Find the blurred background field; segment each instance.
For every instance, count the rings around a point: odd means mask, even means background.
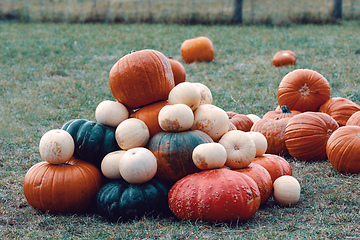
[[[187,0],[181,1],[165,0],[60,0],[2,0],[0,3],[0,19],[26,21],[84,23],[92,22],[113,23],[139,23],[137,22],[192,24],[229,24],[234,22],[234,6],[235,0],[225,0],[221,1],[213,0]],[[302,0],[298,1],[292,0],[242,0],[242,14],[243,24],[255,24],[284,25],[294,23],[316,23],[321,24],[334,22],[333,10],[336,0],[318,0],[308,1]],[[360,19],[360,0],[342,0],[342,19]]]

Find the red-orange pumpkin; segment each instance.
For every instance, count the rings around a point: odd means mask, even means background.
[[[274,154],[264,154],[263,156],[257,157],[254,159],[252,163],[258,164],[265,168],[269,173],[273,182],[279,177],[285,175],[292,175],[292,168],[290,164],[286,160],[286,159]]]
[[[296,63],[297,58],[294,52],[290,50],[284,50],[277,52],[273,57],[272,62],[275,67],[280,67],[288,65],[295,65]]]
[[[167,100],[170,91],[175,86],[174,77],[170,64],[166,56],[159,51],[148,49],[132,52],[119,59],[112,67],[109,74],[109,83],[111,91],[116,100],[128,107],[134,109],[162,100]]]
[[[224,168],[208,170],[186,176],[175,183],[169,191],[169,206],[174,215],[180,219],[196,221],[199,220],[209,222],[220,222],[245,221],[251,218],[257,211],[260,205],[260,193],[257,185],[253,179],[245,174],[234,171]]]
[[[356,174],[360,173],[360,126],[344,126],[339,128],[332,134],[328,140],[326,147],[326,152],[329,160],[335,169],[342,173],[349,173]]]
[[[277,120],[283,118],[291,117],[300,113],[302,112],[295,110],[290,111],[288,107],[284,105],[285,106],[281,106],[281,108],[279,110],[269,111],[264,114],[263,118],[269,118]]]
[[[142,107],[135,111],[130,117],[132,118],[136,118],[141,120],[146,124],[148,128],[150,133],[150,137],[154,136],[156,133],[161,132],[163,131],[160,126],[158,120],[158,116],[160,111],[164,106],[168,104],[167,100],[163,101],[161,101],[150,104]]]
[[[31,206],[42,211],[47,211],[52,214],[71,214],[83,212],[87,209],[94,200],[97,192],[100,189],[102,180],[102,174],[95,166],[90,163],[75,158],[71,158],[67,163],[58,165],[52,164],[45,162],[40,162],[32,166],[25,175],[23,187],[25,197]]]
[[[350,116],[350,117],[346,123],[347,127],[349,125],[355,125],[360,126],[360,111],[358,111],[356,112]]]
[[[184,67],[180,62],[176,60],[171,57],[168,58],[170,59],[168,59],[170,63],[174,77],[175,86],[176,85],[180,83],[186,81],[186,71]]]
[[[243,173],[247,175],[253,179],[257,184],[260,192],[261,200],[261,204],[265,203],[271,195],[272,193],[273,188],[273,184],[270,173],[262,166],[256,163],[251,162],[247,167],[239,169],[233,170],[235,171]]]
[[[345,126],[347,122],[351,115],[358,111],[360,111],[360,106],[354,102],[349,99],[340,97],[333,97],[319,107],[319,112],[323,112],[326,113],[332,117],[339,125],[340,126]]]
[[[262,118],[252,126],[251,131],[254,131],[262,133],[265,137],[267,139],[268,145],[266,152],[266,153],[270,154],[285,155],[289,154],[285,144],[285,140],[284,135],[285,129],[290,118],[282,118],[277,120],[275,119],[266,118]]]
[[[207,37],[202,36],[194,38],[185,40],[181,45],[180,49],[181,55],[184,61],[189,64],[193,62],[202,62],[204,61],[209,62],[213,60],[215,55],[213,43],[212,42],[208,37]]]
[[[281,81],[279,85],[277,94],[278,96],[278,102],[280,106],[285,105],[292,110],[297,110],[302,112],[309,111],[318,111],[319,107],[328,100],[330,99],[330,86],[327,80],[319,73],[313,70],[307,69],[297,69],[287,74]]]
[[[326,159],[326,144],[328,139],[335,130],[339,127],[336,121],[332,117],[325,113],[317,112],[307,112],[296,115],[289,120],[288,124],[285,129],[285,143],[290,155],[295,158],[299,160],[308,161],[313,161]]]
[[[251,128],[253,124],[253,122],[248,116],[231,111],[228,111],[226,112],[229,117],[229,121],[234,124],[237,130],[245,131],[246,132],[250,131]]]

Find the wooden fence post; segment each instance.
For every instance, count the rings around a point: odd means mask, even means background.
[[[342,17],[342,0],[334,0],[333,11],[333,17],[336,19],[341,19]]]
[[[241,24],[242,22],[242,14],[243,10],[242,12],[243,6],[243,0],[234,0],[234,7],[233,22],[236,24]]]

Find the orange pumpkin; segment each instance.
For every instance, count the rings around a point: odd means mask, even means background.
[[[214,48],[212,41],[209,38],[202,36],[194,38],[185,40],[181,45],[180,51],[182,57],[185,62],[189,64],[193,62],[202,62],[204,61],[209,62],[213,60],[215,55]]]
[[[360,126],[344,126],[339,128],[332,134],[328,140],[326,147],[326,152],[329,160],[333,167],[342,173],[349,173],[356,174],[360,173]]]
[[[285,129],[285,143],[290,155],[295,158],[299,160],[308,161],[313,161],[326,159],[326,148],[327,140],[335,130],[339,127],[336,121],[332,117],[327,114],[319,112],[307,112],[296,115],[290,119]]]
[[[279,110],[269,111],[268,112],[264,114],[263,118],[279,119],[284,118],[291,117],[300,113],[302,112],[295,110],[290,111],[288,107],[284,105],[285,106],[281,106],[281,108]]]
[[[285,140],[284,135],[285,129],[290,118],[282,118],[277,120],[275,119],[266,118],[262,118],[252,126],[251,131],[259,132],[263,134],[267,140],[268,144],[267,148],[266,153],[270,154],[287,155],[288,151],[285,144]]]
[[[308,69],[297,69],[287,74],[281,81],[279,85],[277,94],[278,98],[278,102],[280,106],[285,105],[290,109],[297,110],[302,112],[309,111],[318,111],[319,107],[323,104],[330,99],[330,86],[327,80],[319,73],[315,71]]]
[[[280,67],[288,65],[294,65],[296,64],[297,58],[294,52],[290,50],[284,50],[277,52],[273,57],[272,62],[275,67]]]
[[[347,121],[346,124],[346,126],[351,125],[356,125],[360,126],[360,111],[356,111],[358,112],[353,113]]]
[[[186,80],[186,71],[184,67],[180,62],[176,60],[171,57],[168,58],[168,59],[171,66],[172,72],[173,72],[175,85],[179,84],[179,83],[187,81]]]
[[[162,100],[167,100],[170,91],[175,86],[174,77],[169,60],[161,52],[149,49],[137,51],[128,54],[119,59],[112,67],[109,74],[109,83],[111,91],[116,100],[129,108],[135,109]]]
[[[56,214],[79,213],[84,211],[88,208],[95,198],[97,191],[101,188],[102,174],[93,164],[74,158],[73,158],[64,164],[57,165],[46,162],[40,162],[32,166],[25,175],[23,187],[25,197],[31,206],[42,211],[47,211],[52,214]]]
[[[245,131],[246,132],[250,131],[251,128],[253,124],[253,122],[248,116],[231,111],[228,111],[226,112],[229,117],[229,121],[234,124],[237,130]]]
[[[286,159],[274,154],[264,154],[263,156],[257,157],[254,159],[252,163],[258,164],[265,168],[269,173],[273,182],[278,178],[285,175],[292,175],[292,168],[290,164],[286,160]]]
[[[142,107],[141,107],[130,116],[132,118],[137,118],[141,120],[146,124],[148,128],[150,133],[150,137],[154,136],[156,133],[161,132],[163,131],[160,126],[158,120],[158,115],[160,111],[164,106],[168,104],[167,100],[163,101],[156,102]]]
[[[358,111],[360,111],[360,106],[354,102],[349,99],[344,98],[340,97],[333,97],[326,102],[320,106],[319,111],[322,112],[326,113],[336,120],[340,127],[345,125],[352,114]]]
[[[251,162],[247,167],[239,169],[233,170],[235,171],[243,173],[247,175],[253,179],[257,184],[260,191],[261,203],[262,204],[266,202],[268,200],[272,193],[273,188],[273,184],[270,173],[262,166],[259,164]]]

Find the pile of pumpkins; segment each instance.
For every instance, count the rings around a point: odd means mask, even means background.
[[[110,88],[115,100],[106,100],[98,104],[95,113],[96,122],[83,119],[74,119],[67,122],[59,129],[50,130],[40,139],[39,150],[43,161],[32,166],[25,175],[23,190],[28,203],[34,208],[54,214],[80,213],[94,207],[101,216],[111,221],[127,220],[148,215],[172,214],[181,219],[217,222],[244,221],[250,219],[271,195],[280,206],[294,206],[300,198],[300,184],[292,175],[291,165],[281,156],[290,155],[297,159],[309,161],[326,158],[327,153],[338,165],[331,163],[342,172],[360,171],[358,160],[351,155],[359,154],[359,150],[350,149],[344,156],[352,159],[349,163],[344,161],[339,151],[346,151],[342,145],[359,144],[359,140],[346,142],[350,135],[360,137],[360,126],[338,127],[343,114],[337,118],[336,111],[359,107],[348,99],[330,98],[330,88],[325,78],[314,71],[305,69],[296,70],[285,76],[279,86],[279,104],[283,108],[266,113],[262,119],[254,114],[246,115],[222,109],[212,104],[212,93],[204,84],[187,82],[185,69],[181,63],[155,50],[147,49],[127,54],[118,60],[111,69],[109,75]],[[211,41],[205,37],[186,40],[181,47],[181,54],[185,62],[212,61],[215,53]],[[339,108],[338,99],[348,104]],[[352,132],[344,135],[341,129]],[[338,137],[330,141],[339,132]]]

